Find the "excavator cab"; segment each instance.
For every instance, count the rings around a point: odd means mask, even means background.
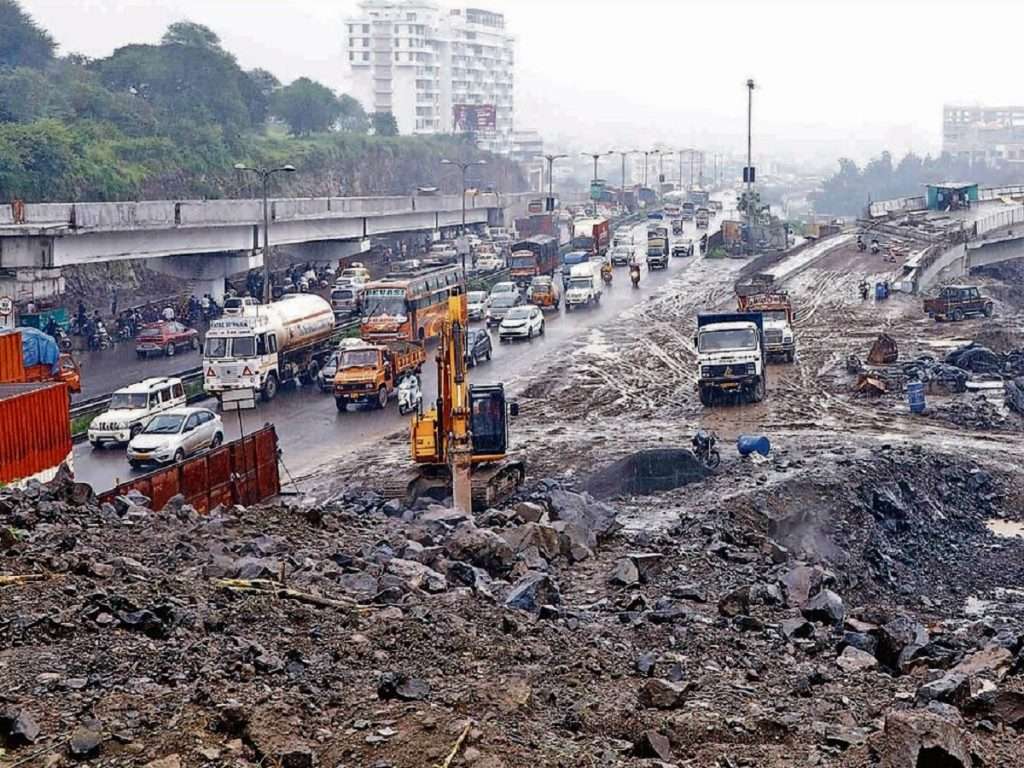
[[[492,460],[503,457],[508,447],[508,422],[505,395],[502,384],[471,386],[470,391],[472,454],[475,461]]]

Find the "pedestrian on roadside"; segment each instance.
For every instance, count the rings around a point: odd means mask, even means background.
[[[116,318],[118,315],[118,297],[116,287],[112,291],[111,305],[111,309],[110,316]]]
[[[169,304],[163,309],[162,314],[163,320],[169,322],[175,320],[175,311]]]

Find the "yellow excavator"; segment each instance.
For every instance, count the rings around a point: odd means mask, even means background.
[[[438,392],[436,403],[427,411],[413,415],[411,429],[412,457],[417,467],[389,481],[385,491],[389,497],[402,499],[407,504],[422,496],[444,496],[450,490],[454,506],[460,510],[484,509],[506,499],[522,484],[525,474],[525,463],[507,459],[510,416],[518,415],[517,403],[507,403],[503,384],[470,386],[466,356],[467,332],[467,301],[465,293],[448,298],[447,317],[442,326],[436,355]]]

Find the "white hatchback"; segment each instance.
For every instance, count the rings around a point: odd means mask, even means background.
[[[508,339],[519,338],[531,339],[536,335],[543,335],[545,328],[544,317],[540,308],[533,305],[525,305],[512,308],[506,313],[499,326],[499,340],[504,341]]]
[[[223,441],[224,431],[222,421],[218,415],[206,408],[185,407],[172,409],[153,417],[140,432],[129,443],[127,453],[129,464],[134,468],[147,463],[161,464],[182,462],[186,457],[206,449],[219,447]]]

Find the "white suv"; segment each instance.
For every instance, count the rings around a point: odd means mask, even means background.
[[[112,395],[108,410],[93,419],[88,430],[89,443],[96,449],[107,443],[126,444],[141,431],[150,417],[161,412],[186,405],[186,396],[181,378],[148,378],[139,383],[118,390]]]

